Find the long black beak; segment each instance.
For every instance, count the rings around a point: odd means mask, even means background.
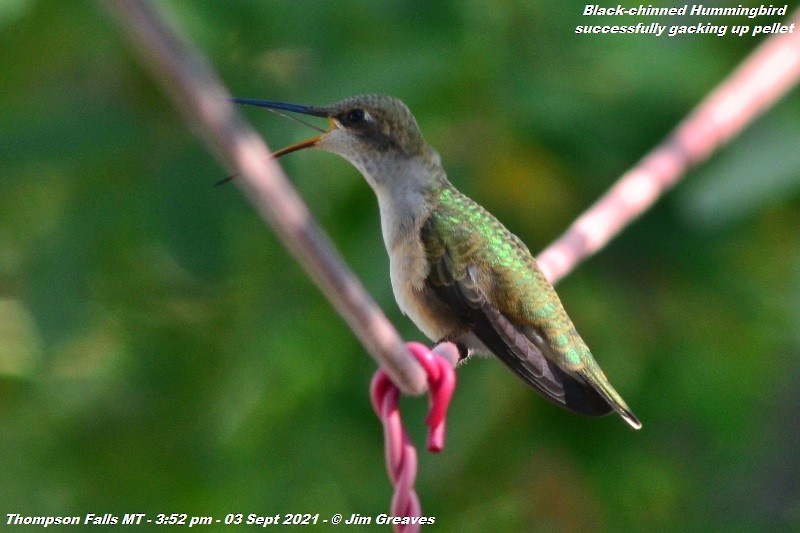
[[[266,108],[272,110],[277,110],[293,112],[307,115],[328,118],[328,115],[324,109],[315,107],[276,101],[244,98],[232,98],[233,102],[239,104]],[[281,156],[301,149],[315,146],[325,133],[329,131],[289,115],[285,115],[276,111],[283,116],[290,119],[295,120],[307,126],[320,132],[321,134],[305,140],[296,143],[274,152],[273,156],[277,158]],[[329,119],[329,123],[332,129],[334,127],[333,122]]]
[[[319,108],[283,102],[266,100],[243,98],[233,98],[232,102],[239,104],[288,111],[308,115],[322,117],[327,117],[327,114]]]

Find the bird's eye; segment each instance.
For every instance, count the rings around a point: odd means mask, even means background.
[[[346,115],[345,119],[347,123],[351,124],[355,124],[361,122],[364,118],[365,115],[364,110],[357,108],[349,111]]]

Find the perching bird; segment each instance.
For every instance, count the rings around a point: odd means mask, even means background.
[[[532,388],[555,405],[584,415],[599,416],[615,411],[636,430],[642,425],[611,385],[573,325],[552,285],[546,280],[526,245],[479,205],[458,191],[448,180],[437,152],[427,144],[417,123],[407,106],[392,96],[366,95],[349,98],[326,106],[305,106],[265,100],[238,99],[234,102],[327,118],[330,127],[321,134],[275,152],[276,157],[307,147],[321,148],[345,158],[361,172],[378,198],[383,237],[390,259],[391,284],[399,307],[432,341],[452,341],[458,346],[463,360],[474,353],[495,355]]]

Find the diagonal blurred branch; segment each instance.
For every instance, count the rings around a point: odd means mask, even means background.
[[[645,156],[637,165],[622,176],[617,183],[571,225],[564,234],[541,253],[537,259],[547,278],[554,284],[572,271],[575,266],[601,249],[617,234],[651,206],[692,168],[705,160],[794,87],[800,78],[800,30],[793,33],[777,34],[764,41],[739,67],[695,108],[666,139]],[[800,10],[793,14],[790,21],[800,28]]]
[[[164,24],[147,0],[99,0],[119,21],[142,61],[171,94],[177,106],[196,126],[196,131],[216,153],[219,159],[237,174],[237,183],[260,213],[345,319],[367,350],[405,392],[420,394],[426,387],[424,371],[407,351],[396,331],[350,271],[322,232],[257,133],[240,119],[229,100],[229,95],[201,55],[187,42],[179,39]],[[800,77],[800,36],[799,32],[776,35],[766,40],[676,128],[670,136],[647,155],[574,223],[560,238],[541,253],[538,260],[546,276],[555,283],[604,246],[612,238],[646,210],[693,167],[706,159],[794,86]],[[800,12],[791,19],[800,27]]]
[[[422,368],[406,349],[398,333],[347,266],[314,220],[307,207],[287,179],[260,136],[241,119],[230,102],[230,96],[211,68],[188,41],[179,39],[164,23],[150,2],[143,0],[100,0],[99,4],[108,9],[118,20],[142,62],[171,94],[176,105],[195,126],[197,132],[225,165],[237,174],[236,182],[243,190],[255,208],[270,225],[284,244],[315,281],[369,352],[405,393],[420,394],[427,389],[426,376]]]

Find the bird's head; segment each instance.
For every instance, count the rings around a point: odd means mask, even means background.
[[[274,101],[237,98],[233,102],[325,118],[329,121],[327,129],[317,128],[320,134],[277,151],[274,155],[278,157],[304,148],[315,147],[340,155],[362,171],[368,170],[382,161],[421,158],[429,156],[429,150],[417,122],[406,105],[397,98],[384,95],[363,95],[348,98],[326,106],[307,106]]]

